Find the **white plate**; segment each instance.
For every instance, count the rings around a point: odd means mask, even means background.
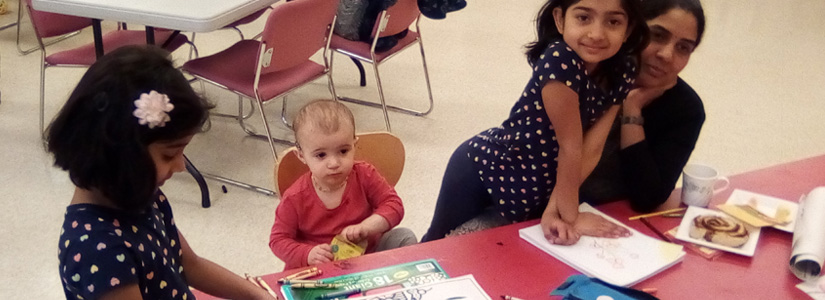
[[[714,215],[733,218],[720,211],[707,209],[694,206],[689,206],[678,229],[676,236],[677,239],[708,247],[742,255],[752,257],[754,254],[761,230],[762,229],[753,227],[743,223],[749,233],[749,239],[745,244],[738,248],[730,247],[710,242],[703,239],[697,239],[690,237],[689,232],[691,224],[696,216],[703,215]]]
[[[769,215],[775,215],[777,208],[781,205],[786,206],[790,211],[791,222],[785,225],[775,225],[771,227],[787,232],[793,232],[796,222],[796,218],[798,211],[798,204],[790,201],[739,189],[735,189],[726,202],[726,204],[747,204],[750,199],[757,199],[757,206],[760,211]]]

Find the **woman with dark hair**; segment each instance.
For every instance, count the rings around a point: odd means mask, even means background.
[[[192,90],[188,82],[168,58],[168,52],[156,47],[127,46],[113,51],[102,57],[88,69],[48,130],[48,150],[54,155],[55,165],[67,171],[76,188],[65,214],[59,244],[60,272],[66,299],[194,299],[189,286],[223,298],[244,299],[272,299],[264,290],[210,261],[195,254],[176,226],[169,202],[159,188],[175,173],[184,170],[184,148],[207,119],[210,106]]]
[[[595,204],[620,199],[628,199],[634,210],[645,212],[653,210],[666,201],[673,189],[696,144],[705,116],[702,101],[696,93],[678,74],[687,64],[694,49],[700,44],[705,26],[705,18],[700,0],[645,0],[641,9],[650,30],[650,42],[641,55],[640,67],[635,89],[631,90],[622,106],[621,112],[607,140],[600,160],[596,168],[582,185],[580,193],[583,200]]]

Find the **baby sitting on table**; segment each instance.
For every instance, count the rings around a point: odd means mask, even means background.
[[[330,243],[336,235],[354,244],[366,241],[366,253],[396,248],[416,243],[417,239],[412,231],[406,228],[393,228],[399,224],[404,214],[403,204],[395,190],[370,163],[353,160],[356,142],[354,118],[350,110],[341,103],[331,100],[316,100],[303,107],[295,118],[293,125],[299,159],[309,167],[310,171],[302,176],[285,191],[277,208],[275,220],[271,232],[269,245],[273,253],[285,262],[285,270],[332,261],[334,256]]]

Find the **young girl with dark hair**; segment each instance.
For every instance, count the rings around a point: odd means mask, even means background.
[[[647,28],[644,24],[636,0],[550,0],[541,8],[536,21],[538,40],[528,46],[527,57],[534,73],[507,119],[499,126],[482,132],[462,144],[454,153],[447,166],[432,223],[424,241],[442,238],[456,228],[460,229],[457,233],[476,230],[491,226],[537,218],[541,218],[541,226],[550,242],[558,244],[574,244],[581,235],[616,237],[628,234],[626,230],[594,214],[578,213],[579,185],[596,164],[584,164],[592,149],[600,150],[609,129],[610,121],[599,120],[606,110],[615,112],[631,88],[635,77],[635,58],[647,43]],[[479,227],[464,223],[489,214],[495,221]]]
[[[194,299],[189,286],[223,298],[244,299],[272,299],[264,290],[210,261],[196,255],[176,227],[169,202],[159,188],[171,175],[184,169],[183,150],[208,117],[209,105],[193,91],[188,82],[169,60],[167,51],[154,47],[129,46],[118,49],[102,57],[88,69],[48,130],[48,150],[55,156],[55,165],[67,171],[76,188],[70,204],[67,208],[59,242],[59,270],[67,299]]]

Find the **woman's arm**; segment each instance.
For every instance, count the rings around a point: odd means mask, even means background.
[[[696,97],[697,106],[682,106],[660,112],[664,114],[669,114],[668,119],[673,123],[672,127],[665,124],[647,124],[643,126],[656,126],[657,136],[654,143],[647,140],[644,127],[636,124],[625,124],[621,126],[620,153],[620,158],[622,162],[622,175],[631,205],[634,210],[645,212],[653,210],[669,197],[682,170],[694,148],[704,120],[704,111],[698,98],[695,94],[684,97]],[[662,96],[663,90],[653,91],[641,89],[634,89],[628,96],[623,108],[623,114],[627,116],[641,116],[641,109],[653,101],[668,101],[668,105],[680,105],[672,99],[656,99]]]
[[[186,278],[188,283],[192,286],[204,292],[221,298],[242,299],[274,299],[266,291],[226,269],[206,259],[202,258],[195,254],[182,234],[179,231],[179,237],[182,253],[181,258],[183,267],[186,272]]]

